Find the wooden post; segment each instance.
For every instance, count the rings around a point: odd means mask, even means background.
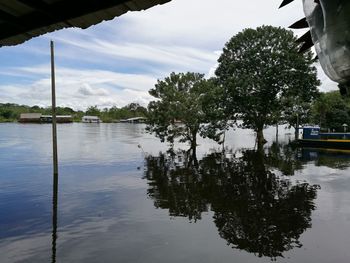
[[[52,208],[52,249],[51,262],[54,263],[56,262],[56,253],[57,233],[57,220],[58,196],[58,174],[54,174],[53,177],[53,189]]]
[[[54,175],[58,175],[58,163],[57,144],[57,135],[56,114],[56,104],[55,83],[55,75],[54,54],[54,45],[53,41],[50,42],[51,50],[51,78],[52,98],[52,130],[53,150],[53,171]]]

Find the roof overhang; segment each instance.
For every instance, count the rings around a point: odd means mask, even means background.
[[[110,20],[123,14],[129,11],[137,11],[144,10],[159,4],[163,4],[172,0],[0,0],[0,46],[13,45],[19,44],[34,37],[63,28],[76,27],[84,29],[92,25],[94,25],[106,20]]]

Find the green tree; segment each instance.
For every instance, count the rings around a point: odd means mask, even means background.
[[[282,98],[298,92],[290,92],[302,89],[307,90],[314,90],[319,84],[316,73],[316,68],[312,66],[313,62],[311,51],[302,55],[298,53],[298,45],[292,32],[284,29],[270,26],[263,26],[256,29],[246,29],[232,38],[229,42],[227,42],[219,59],[219,65],[216,71],[216,74],[222,86],[225,90],[226,98],[226,106],[230,112],[237,112],[239,118],[243,120],[242,127],[252,129],[257,133],[258,148],[264,144],[263,128],[268,125],[272,125],[276,123],[276,113],[282,112],[283,108]]]
[[[225,132],[236,123],[235,115],[231,113],[233,112],[228,112],[225,106],[225,102],[226,96],[224,90],[220,85],[219,81],[215,77],[208,80],[210,88],[204,96],[202,102],[205,107],[202,107],[206,117],[206,124],[203,128],[202,133],[203,137],[208,137],[223,145],[224,150]]]
[[[314,102],[312,109],[312,113],[313,121],[321,126],[321,127],[326,128],[333,130],[340,131],[344,131],[342,126],[344,123],[350,125],[350,101],[348,98],[344,98],[336,91],[326,93],[322,93],[318,99]]]
[[[298,127],[303,124],[311,123],[311,113],[313,102],[318,98],[319,92],[315,86],[309,89],[299,89],[299,91],[296,89],[292,91],[296,92],[291,94],[286,94],[281,100],[281,104],[283,107],[281,114],[281,123],[287,123],[291,127],[295,128],[295,138],[298,139],[299,134]]]
[[[178,73],[180,74],[171,73],[170,76],[158,81],[154,88],[148,92],[158,100],[149,103],[148,110],[148,123],[147,130],[153,133],[164,142],[166,140],[172,144],[177,137],[182,142],[189,142],[194,153],[197,143],[197,134],[206,132],[203,124],[208,121],[203,109],[205,106],[203,102],[211,89],[211,83],[205,79],[203,74],[187,72],[189,73]]]
[[[139,104],[139,103],[134,102],[129,104],[122,108],[128,111],[130,116],[128,117],[145,117],[147,114],[147,109]]]
[[[101,112],[97,107],[98,106],[91,106],[87,109],[86,114],[87,115],[96,116],[100,116]]]

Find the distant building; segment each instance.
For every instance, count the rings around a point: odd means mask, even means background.
[[[56,118],[56,122],[59,123],[69,123],[73,122],[73,117],[70,115],[57,115]],[[40,117],[42,123],[52,123],[52,115],[42,115],[41,118]]]
[[[40,119],[42,115],[41,113],[24,113],[20,114],[19,122],[26,123],[40,123]]]
[[[102,122],[100,118],[97,116],[83,116],[82,118],[82,122],[85,123],[100,123]]]
[[[40,113],[22,113],[20,116],[19,122],[26,123],[52,123],[52,115],[43,115]],[[73,122],[73,119],[71,115],[57,115],[56,118],[57,123],[68,123]]]
[[[145,123],[147,119],[144,117],[133,117],[135,118],[124,119],[120,120],[120,122],[125,123]]]

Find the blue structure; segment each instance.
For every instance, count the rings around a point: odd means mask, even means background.
[[[318,148],[339,149],[343,149],[350,150],[350,133],[320,133],[320,126],[304,126],[303,129],[303,138],[296,141],[298,145],[304,147]]]
[[[316,139],[316,140],[321,138],[320,131],[320,127],[318,126],[307,126],[303,127],[303,139],[308,139],[308,140],[312,139]]]

